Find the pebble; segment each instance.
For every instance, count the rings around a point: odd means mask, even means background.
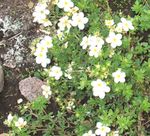
[[[21,93],[27,100],[32,101],[36,99],[37,97],[42,95],[42,91],[41,86],[44,85],[44,82],[41,80],[35,77],[29,77],[25,79],[24,79],[19,82],[19,88]]]

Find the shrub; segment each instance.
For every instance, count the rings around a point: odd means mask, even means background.
[[[14,126],[15,119],[8,125],[13,128],[10,133],[22,135],[23,136],[30,135],[40,135],[47,136],[51,135],[78,136],[89,136],[100,135],[105,136],[107,133],[109,136],[120,135],[126,135],[133,136],[138,135],[138,133],[147,135],[146,127],[142,123],[141,119],[144,118],[144,114],[148,113],[150,108],[149,95],[150,68],[149,49],[149,41],[145,41],[141,35],[141,31],[150,29],[149,24],[142,20],[149,20],[149,13],[148,4],[136,1],[132,8],[135,17],[130,17],[120,13],[112,11],[107,0],[59,0],[58,3],[55,1],[48,2],[40,1],[37,5],[33,14],[34,20],[40,24],[44,25],[43,30],[46,35],[34,40],[32,45],[33,53],[36,58],[36,62],[44,67],[40,74],[42,79],[47,82],[47,87],[43,87],[44,95],[20,108],[21,114],[28,123],[21,129],[19,129]],[[50,31],[55,28],[53,33]]]

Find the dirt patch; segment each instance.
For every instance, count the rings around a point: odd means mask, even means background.
[[[34,38],[38,37],[39,33],[36,33],[37,29],[38,26],[32,23],[32,11],[33,10],[28,7],[29,0],[0,0],[0,17],[2,20],[6,17],[11,17],[11,20],[13,24],[16,20],[17,21],[21,22],[22,26],[16,31],[7,31],[6,30],[7,34],[4,34],[4,32],[0,31],[0,60],[2,61],[3,65],[5,64],[4,68],[5,76],[5,82],[4,89],[2,93],[0,93],[0,133],[7,132],[8,128],[4,126],[3,121],[6,119],[9,112],[16,113],[18,112],[17,107],[17,101],[19,98],[23,98],[25,102],[26,101],[21,94],[19,90],[18,84],[19,82],[23,77],[22,78],[23,73],[24,73],[30,69],[34,68],[34,60],[30,54],[30,51],[29,46],[31,42]],[[24,36],[25,40],[23,41],[21,47],[18,43],[18,46],[12,55],[7,59],[12,61],[8,62],[5,59],[7,54],[9,55],[12,53],[8,52],[15,48],[16,38],[21,35]],[[16,61],[16,57],[20,56],[21,58],[22,56],[22,60],[18,61]],[[14,53],[21,49],[20,53]],[[1,28],[4,26],[0,26]]]

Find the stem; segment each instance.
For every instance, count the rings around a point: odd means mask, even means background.
[[[110,14],[112,14],[111,9],[109,5],[109,4],[108,0],[106,0],[107,10]]]

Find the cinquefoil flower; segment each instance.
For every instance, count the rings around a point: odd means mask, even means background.
[[[97,128],[95,132],[96,135],[104,136],[108,135],[106,134],[110,132],[110,128],[106,126],[102,125],[102,123],[98,122],[96,125]]]
[[[122,36],[121,34],[115,34],[114,32],[110,32],[108,37],[106,38],[106,42],[109,43],[110,43],[112,48],[116,48],[116,46],[121,46],[122,44],[122,40],[121,42]]]
[[[49,95],[50,97],[52,93],[51,90],[50,86],[46,85],[42,85],[42,87],[41,87],[43,91],[42,92],[43,96],[47,99],[49,98]]]
[[[19,119],[15,122],[15,126],[19,128],[20,129],[21,129],[26,126],[27,122],[25,121],[24,120],[24,119],[20,117],[21,118],[17,118]]]
[[[50,69],[49,76],[52,77],[53,77],[57,80],[61,79],[60,78],[63,74],[60,67],[56,66],[54,66]]]
[[[74,3],[70,0],[59,0],[59,2],[57,4],[58,7],[62,9],[64,9],[65,12],[66,10],[66,12],[70,10],[74,5]]]
[[[93,130],[89,130],[88,132],[83,134],[82,136],[97,136],[91,131]]]
[[[114,82],[117,83],[119,82],[124,83],[125,82],[125,78],[126,76],[125,72],[122,72],[121,69],[118,69],[116,72],[112,73],[112,75],[114,78]]]
[[[84,13],[82,12],[77,13],[73,14],[72,19],[72,23],[71,21],[72,26],[76,27],[77,25],[79,29],[82,30],[84,29],[85,25],[88,21],[88,18],[86,17],[84,17]]]
[[[105,93],[110,91],[109,85],[108,87],[107,84],[103,81],[99,79],[95,80],[97,81],[92,81],[91,84],[93,88],[93,95],[95,96],[99,96],[99,98],[103,99],[105,97]]]

